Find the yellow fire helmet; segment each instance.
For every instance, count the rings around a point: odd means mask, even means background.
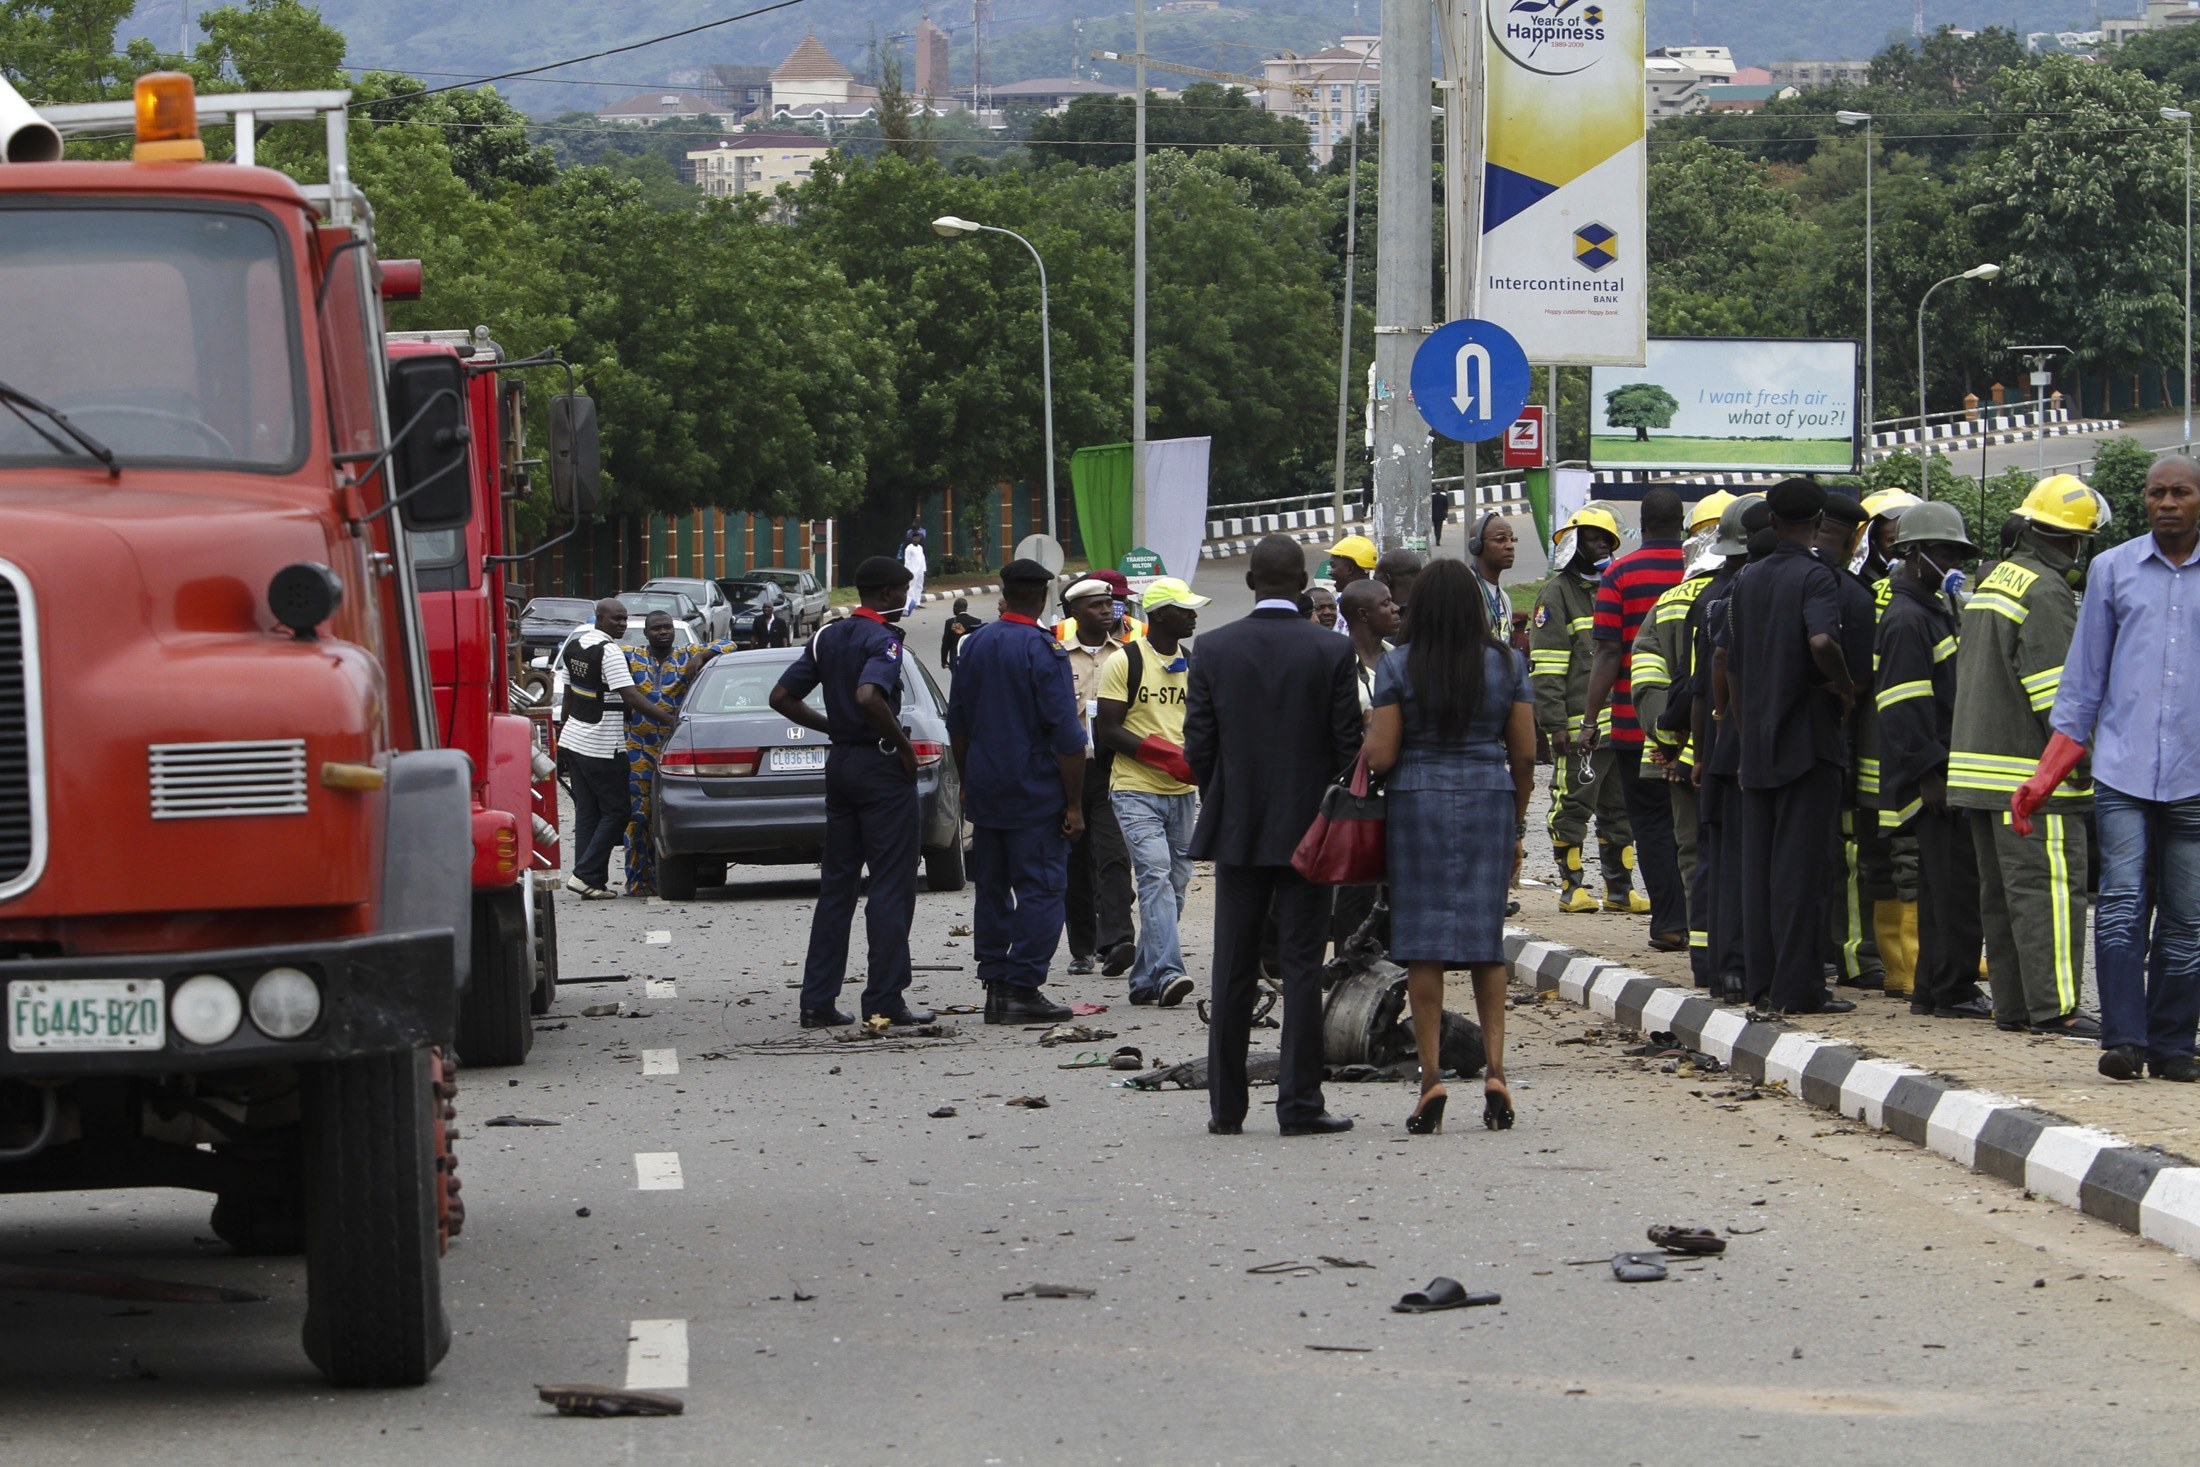
[[[1896,487],[1878,491],[1862,499],[1862,507],[1870,518],[1875,519],[1898,514],[1904,509],[1922,502],[1918,496],[1904,489]]]
[[[1704,497],[1695,503],[1689,514],[1688,528],[1692,533],[1705,530],[1715,530],[1726,507],[1737,497],[1729,491],[1718,490]]]
[[[2101,500],[2091,488],[2073,474],[2058,474],[2037,482],[2016,510],[2020,516],[2049,531],[2091,537],[2105,526]]]
[[[1622,532],[1616,515],[1602,504],[1592,501],[1573,513],[1559,528],[1555,540],[1570,531],[1585,527],[1596,527],[1612,535],[1616,540],[1622,538]]]

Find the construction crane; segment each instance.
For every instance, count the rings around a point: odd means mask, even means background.
[[[1287,91],[1302,99],[1311,98],[1314,94],[1313,87],[1299,82],[1275,81],[1245,74],[1173,63],[1148,56],[1142,59],[1145,68],[1193,76],[1253,89]],[[1138,65],[1141,59],[1138,55],[1096,49],[1091,54],[1093,59],[1129,65]]]

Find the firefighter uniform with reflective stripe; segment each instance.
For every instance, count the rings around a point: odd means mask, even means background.
[[[1859,899],[1871,902],[1872,924],[1887,993],[1906,996],[1912,992],[1916,956],[1917,902],[1920,893],[1915,829],[1887,818],[1881,783],[1881,721],[1871,699],[1860,699],[1854,720],[1856,759],[1856,814],[1854,829]],[[1882,621],[1894,593],[1895,577],[1891,574],[1872,582],[1876,625]],[[1872,662],[1876,683],[1877,651]]]
[[[1830,868],[1827,897],[1829,942],[1841,981],[1869,989],[1883,988],[1884,973],[1871,902],[1866,892],[1859,831],[1876,820],[1862,805],[1862,780],[1857,768],[1862,736],[1860,722],[1870,710],[1870,698],[1859,695],[1846,728],[1850,754],[1849,772],[1845,776]],[[1880,603],[1873,587],[1842,565],[1833,565],[1842,610],[1844,651],[1860,688],[1868,687]]]
[[[1965,811],[1953,807],[1935,811],[1925,806],[1921,792],[1926,779],[1947,774],[1956,703],[1959,622],[1940,592],[1903,575],[1880,620],[1876,648],[1875,706],[1880,754],[1880,825],[1915,838],[1920,854],[1920,900],[1915,907],[1900,903],[1901,943],[1916,942],[1911,1009],[1923,1015],[1976,1000],[1981,929],[1977,859]]]
[[[2076,622],[2076,595],[2066,578],[2073,559],[2043,544],[2036,531],[2026,529],[2013,553],[1984,576],[1962,615],[1948,780],[1949,803],[1969,812],[1980,877],[1981,909],[1995,1017],[2004,1026],[2045,1024],[2077,1009],[2082,973],[2088,838],[2083,815],[2091,806],[2091,780],[2083,764],[2050,798],[2027,837],[2015,834],[2008,815],[2009,797],[2032,773],[2050,735],[2049,717]]]
[[[1661,594],[1638,633],[1630,659],[1630,675],[1636,714],[1650,746],[1680,770],[1681,778],[1669,784],[1677,855],[1689,914],[1689,951],[1693,976],[1698,987],[1710,987],[1707,892],[1699,893],[1698,802],[1693,776],[1696,759],[1685,723],[1678,729],[1664,726],[1678,720],[1667,715],[1679,703],[1678,715],[1685,718],[1686,704],[1696,695],[1691,610],[1713,577],[1708,570],[1687,578]]]
[[[1593,629],[1598,580],[1563,571],[1552,574],[1540,592],[1530,620],[1529,657],[1538,728],[1554,742],[1553,774],[1547,827],[1560,865],[1563,910],[1588,911],[1597,908],[1583,882],[1582,850],[1593,808],[1600,845],[1616,854],[1632,840],[1621,784],[1611,773],[1615,753],[1610,738],[1610,707],[1601,711],[1598,724],[1600,740],[1589,760],[1589,782],[1580,781],[1581,754],[1557,747],[1556,735],[1580,736],[1590,672],[1596,653]]]

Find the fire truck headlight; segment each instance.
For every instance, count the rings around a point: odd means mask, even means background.
[[[317,985],[307,973],[293,967],[278,967],[265,972],[252,987],[250,999],[250,1013],[255,1026],[270,1038],[281,1040],[296,1039],[310,1030],[320,1017],[322,1002]]]
[[[176,1033],[193,1044],[209,1046],[221,1043],[235,1034],[243,1015],[243,1004],[236,989],[226,978],[213,974],[200,974],[187,979],[174,992],[170,1001],[170,1023]]]

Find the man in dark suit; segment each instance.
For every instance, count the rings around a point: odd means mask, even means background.
[[[1259,975],[1263,924],[1272,904],[1278,923],[1277,973],[1284,990],[1277,1117],[1284,1135],[1328,1134],[1351,1129],[1351,1119],[1325,1112],[1323,1098],[1322,995],[1318,969],[1327,933],[1328,892],[1305,881],[1289,866],[1293,851],[1316,814],[1324,789],[1356,756],[1362,730],[1352,643],[1302,618],[1295,601],[1307,581],[1302,550],[1288,536],[1270,535],[1255,545],[1246,579],[1257,600],[1250,616],[1202,634],[1191,660],[1184,748],[1202,796],[1191,855],[1216,863],[1216,911],[1209,1049],[1210,1132],[1239,1134],[1248,1108],[1247,1052]]]

